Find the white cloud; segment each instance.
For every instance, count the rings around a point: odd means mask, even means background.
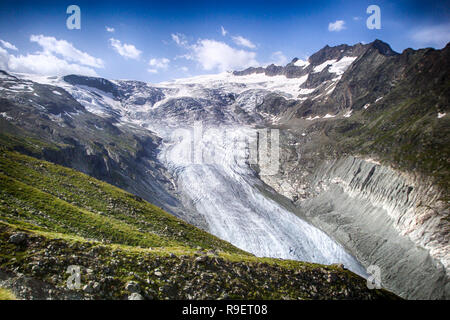
[[[16,47],[12,44],[8,42],[1,39],[0,38],[0,42],[4,48],[17,51],[18,50],[17,47]]]
[[[146,70],[150,73],[158,74],[157,73],[159,72],[157,71],[159,70],[150,68]]]
[[[228,33],[228,32],[222,25],[221,28],[221,32],[222,36],[226,36]]]
[[[277,52],[272,53],[271,58],[271,63],[268,64],[272,64],[279,65],[283,66],[287,64],[288,62],[288,60],[286,56],[280,51],[275,51]]]
[[[330,22],[328,26],[328,30],[332,32],[335,31],[337,32],[342,30],[346,29],[345,25],[345,21],[342,20],[338,20],[334,22]]]
[[[358,21],[362,19],[362,18],[358,16],[354,16],[353,19],[354,21]]]
[[[98,75],[93,68],[100,68],[104,67],[103,61],[77,49],[70,43],[64,40],[57,40],[52,37],[46,37],[42,35],[32,35],[29,41],[38,43],[42,47],[42,51],[39,51],[25,55],[16,55],[10,54],[0,46],[0,68],[13,72],[30,73],[44,75],[55,75],[80,74],[92,76]]]
[[[178,44],[181,47],[187,50],[186,54],[176,56],[175,60],[182,58],[195,61],[200,65],[203,70],[212,71],[210,70],[227,71],[233,70],[260,65],[256,60],[256,53],[240,49],[234,48],[223,42],[209,39],[200,39],[194,44],[189,44],[185,35],[178,33],[171,35],[174,42]]]
[[[172,40],[178,45],[184,47],[188,45],[188,43],[184,34],[176,33],[178,34],[171,34]]]
[[[31,35],[30,41],[38,43],[42,48],[44,54],[57,54],[62,56],[66,60],[72,62],[76,62],[88,66],[98,68],[103,68],[104,64],[102,60],[98,58],[93,57],[90,55],[75,48],[71,43],[64,40],[58,40],[55,38],[42,35]]]
[[[190,47],[191,53],[191,58],[199,63],[204,70],[212,70],[217,69],[220,71],[225,71],[238,69],[258,65],[256,59],[256,53],[233,48],[225,43],[213,40],[205,39],[201,39],[194,45]]]
[[[422,46],[429,45],[436,46],[437,48],[441,48],[445,46],[450,40],[450,24],[444,24],[440,25],[430,26],[420,29],[415,30],[412,34],[412,38],[418,45]]]
[[[112,27],[105,26],[106,31],[112,33],[116,32],[114,31],[116,30]]]
[[[80,74],[92,76],[96,76],[98,74],[92,68],[76,64],[70,63],[51,54],[39,53],[23,55],[19,55],[17,56],[8,54],[6,50],[0,47],[0,68],[9,71],[23,73],[29,73],[43,75],[53,75],[60,76],[70,74]]]
[[[118,53],[125,58],[128,59],[128,58],[137,60],[139,59],[142,52],[142,51],[138,50],[135,46],[131,44],[121,43],[121,41],[113,38],[109,39],[111,45],[117,53]]]
[[[151,60],[150,58],[149,65],[151,66],[158,69],[167,69],[168,66],[170,61],[168,58],[152,58]]]
[[[91,76],[95,76],[98,74],[92,68],[81,66],[77,64],[73,64],[52,55],[42,54],[29,54],[25,56],[21,55],[16,57],[12,55],[9,58],[8,65],[8,69],[12,71],[45,75],[55,75],[60,76],[70,74],[79,74]]]
[[[179,68],[184,72],[188,72],[189,71],[188,67],[182,66],[184,67]]]
[[[236,44],[240,46],[241,46],[253,49],[257,47],[249,40],[241,36],[233,36],[232,38],[235,43]]]

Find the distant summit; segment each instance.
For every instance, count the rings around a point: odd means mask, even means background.
[[[241,71],[237,71],[233,72],[234,75],[239,76],[262,73],[266,74],[268,76],[284,75],[288,78],[298,78],[310,73],[317,67],[325,63],[325,62],[334,60],[338,61],[345,57],[359,57],[369,50],[376,50],[381,54],[387,56],[397,55],[397,53],[391,49],[390,45],[380,40],[377,39],[369,44],[358,43],[352,46],[344,44],[332,47],[327,45],[309,57],[308,60],[303,63],[298,63],[301,59],[295,58],[285,66],[279,66],[272,64],[266,67],[251,67]]]

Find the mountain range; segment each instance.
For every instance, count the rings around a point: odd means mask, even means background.
[[[383,287],[403,298],[448,299],[450,295],[449,274],[449,154],[450,44],[441,50],[425,49],[394,52],[388,44],[378,40],[368,44],[326,46],[305,60],[295,58],[285,66],[269,66],[175,80],[157,84],[128,80],[114,80],[76,75],[58,77],[0,72],[0,142],[2,153],[0,172],[2,178],[0,279],[20,297],[51,297],[50,290],[59,298],[107,298],[106,287],[116,299],[135,293],[148,298],[358,298],[395,297],[385,291],[368,291],[363,280],[371,266],[379,268]],[[248,149],[236,147],[236,140],[261,129],[279,133],[279,166],[276,173],[267,175],[260,165],[238,160],[248,156]],[[72,254],[93,274],[84,290],[63,290],[64,279],[55,275],[71,263]],[[96,262],[82,250],[99,251],[102,260]],[[192,161],[191,149],[200,150],[203,162]],[[229,287],[216,277],[233,277],[236,283]],[[98,277],[104,271],[113,285],[101,283]],[[52,258],[63,262],[57,271],[51,268]],[[45,254],[33,265],[34,254],[43,250]],[[195,125],[204,128],[202,137],[196,137]],[[273,279],[265,283],[262,274],[273,273]],[[212,279],[210,288],[197,278]],[[13,246],[20,246],[14,257],[9,256]],[[354,274],[333,263],[343,263]],[[183,275],[187,281],[175,287]],[[193,131],[194,141],[185,133]],[[15,244],[14,236],[23,238]]]

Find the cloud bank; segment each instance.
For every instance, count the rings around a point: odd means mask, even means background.
[[[133,45],[131,44],[122,43],[121,41],[113,38],[109,38],[110,44],[117,53],[122,56],[126,59],[132,59],[136,60],[140,59],[141,54],[142,52]]]
[[[328,26],[328,30],[331,32],[338,32],[347,28],[345,26],[345,21],[343,20],[337,20],[334,22],[330,22]]]
[[[418,29],[413,32],[411,38],[420,46],[425,46],[429,45],[433,46],[437,48],[443,48],[446,44],[450,42],[450,24],[441,24],[443,25],[428,26],[421,29]]]
[[[59,40],[53,37],[41,35],[30,35],[30,41],[36,43],[41,47],[40,51],[23,55],[17,55],[11,54],[6,50],[0,47],[0,68],[11,72],[28,73],[43,75],[55,75],[60,76],[74,73],[92,76],[96,76],[97,74],[94,68],[104,68],[104,63],[102,59],[96,58],[74,47],[73,44],[65,40]],[[0,39],[2,46],[8,49],[18,51],[14,45]]]

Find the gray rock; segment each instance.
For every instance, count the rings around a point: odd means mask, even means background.
[[[143,296],[138,293],[135,292],[133,293],[132,294],[128,296],[128,300],[144,300]]]
[[[194,260],[197,262],[205,262],[207,260],[207,256],[203,255],[198,257]]]
[[[130,281],[126,283],[125,289],[130,292],[133,293],[138,293],[140,290],[140,288],[138,284],[134,281]]]
[[[157,277],[161,277],[162,275],[163,274],[159,271],[155,271],[154,273]]]
[[[92,283],[89,283],[83,287],[83,291],[87,293],[93,293],[94,291]]]
[[[16,233],[10,236],[9,241],[9,242],[14,244],[19,245],[25,242],[26,240],[26,234],[24,233],[18,232],[20,233]]]

